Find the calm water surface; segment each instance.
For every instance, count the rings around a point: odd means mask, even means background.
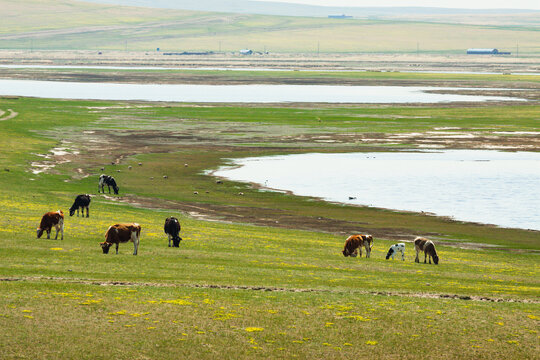
[[[302,102],[341,103],[435,103],[463,101],[467,102],[509,100],[519,101],[524,99],[495,96],[482,96],[426,93],[427,90],[460,90],[456,88],[424,87],[378,86],[338,86],[316,85],[270,85],[266,84],[252,85],[205,85],[183,84],[130,84],[108,83],[93,83],[49,81],[15,80],[0,80],[0,95],[71,99],[120,100],[131,100],[185,102],[264,103]]]
[[[434,213],[441,216],[449,216],[459,220],[493,224],[501,226],[540,230],[540,153],[522,152],[511,153],[494,151],[449,150],[437,152],[324,154],[318,153],[243,159],[234,161],[239,167],[221,169],[214,174],[234,180],[258,183],[272,189],[289,190],[299,195],[320,197],[326,200],[393,209]]]

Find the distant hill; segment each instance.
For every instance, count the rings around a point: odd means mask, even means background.
[[[432,21],[446,21],[464,23],[484,23],[489,22],[485,17],[498,19],[504,23],[508,23],[508,17],[512,18],[517,15],[526,16],[531,16],[530,22],[540,24],[540,11],[523,9],[462,9],[427,7],[346,7],[318,6],[267,1],[233,0],[224,1],[220,0],[84,0],[95,3],[158,8],[222,12],[246,14],[253,14],[289,16],[324,17],[343,14],[363,19],[402,19]],[[524,23],[519,20],[519,24]]]
[[[245,0],[228,1],[227,6],[214,0],[153,0],[100,0],[86,1],[64,0],[0,0],[2,23],[0,27],[0,50],[23,49],[34,50],[89,50],[158,51],[170,53],[195,52],[237,52],[241,49],[251,49],[255,53],[268,51],[272,53],[406,53],[443,54],[465,54],[467,48],[496,48],[504,52],[513,52],[519,46],[520,55],[540,56],[540,12],[478,14],[462,13],[454,9],[454,15],[433,13],[442,9],[406,9],[409,13],[399,13],[399,9],[383,9],[396,14],[383,19],[375,18],[329,19],[327,13],[356,15],[341,8],[330,8],[271,3],[257,3]],[[308,13],[308,9],[324,10],[324,16],[281,16],[224,12],[247,4],[243,11],[252,11],[247,5],[256,6],[260,12],[267,6],[277,6],[281,9],[298,9],[290,12],[294,14]],[[212,12],[193,10],[155,8],[161,6],[189,7],[184,4],[191,4],[193,8],[211,8]]]

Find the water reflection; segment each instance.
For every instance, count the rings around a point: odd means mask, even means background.
[[[241,167],[220,169],[216,174],[233,180],[259,183],[271,188],[291,191],[299,195],[320,197],[326,200],[418,212],[428,212],[461,220],[493,224],[501,226],[540,230],[540,153],[520,152],[513,153],[475,150],[451,150],[436,152],[370,153],[324,154],[319,153],[244,159],[235,161]]]
[[[57,81],[6,80],[0,80],[0,95],[22,96],[48,98],[115,100],[133,100],[183,102],[249,103],[317,102],[324,103],[432,103],[465,101],[466,102],[511,100],[515,101],[524,100],[510,97],[429,93],[428,90],[460,90],[456,88],[428,87],[381,86],[340,86],[318,85],[272,85],[266,84],[244,85],[206,85],[184,84],[135,84],[67,82]],[[482,90],[470,88],[469,90]]]

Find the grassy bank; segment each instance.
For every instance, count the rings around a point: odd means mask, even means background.
[[[426,140],[436,128],[454,127],[457,133],[479,132],[483,135],[477,144],[509,142],[517,146],[528,140],[520,135],[496,134],[500,131],[538,131],[537,106],[407,107],[283,107],[195,105],[20,99],[0,99],[0,109],[16,116],[0,122],[0,205],[3,210],[0,220],[0,273],[0,326],[10,332],[0,340],[0,358],[163,358],[180,357],[198,358],[309,357],[342,358],[361,357],[394,358],[442,357],[449,358],[535,358],[538,351],[540,305],[536,302],[540,293],[538,254],[540,235],[536,232],[460,223],[430,216],[332,204],[253,189],[249,185],[227,182],[220,184],[201,172],[227,163],[227,158],[297,152],[383,150],[421,145],[420,136],[401,144],[383,145],[389,135],[421,132]],[[385,252],[400,234],[421,234],[435,238],[441,262],[438,266],[413,263],[413,248],[407,243],[406,261],[385,261]],[[138,221],[143,229],[139,255],[135,257],[129,244],[120,245],[120,255],[102,255],[99,245],[109,224]],[[371,259],[345,258],[340,254],[345,236],[341,230],[373,231],[376,235]],[[35,240],[35,229],[43,212],[61,208],[66,212],[65,240]],[[121,186],[120,200],[137,203],[133,205],[96,194],[97,176],[102,172],[113,174]],[[175,214],[182,224],[180,249],[168,248],[162,228],[165,217]],[[94,193],[89,218],[66,216],[75,194]],[[466,249],[441,244],[452,241],[486,243],[521,251]],[[67,153],[46,159],[35,154],[47,154],[53,147],[65,147]],[[49,162],[54,168],[36,175],[29,171]],[[316,142],[321,134],[330,135],[336,142]],[[363,142],[368,137],[379,141]]]
[[[183,69],[179,70],[125,69],[90,69],[22,68],[2,68],[2,75],[3,79],[21,79],[61,81],[100,82],[135,83],[145,83],[216,84],[234,85],[239,84],[287,84],[296,85],[303,84],[336,85],[379,85],[458,87],[483,87],[507,89],[536,89],[540,80],[540,76],[533,75],[503,74],[418,73],[366,71],[261,71],[209,70]]]

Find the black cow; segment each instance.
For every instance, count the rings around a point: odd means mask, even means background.
[[[179,235],[179,234],[181,227],[179,222],[177,218],[173,217],[169,217],[165,220],[164,231],[166,235],[167,233],[168,237],[169,245],[167,246],[171,247],[171,238],[173,241],[173,247],[179,247],[179,244],[182,239]]]
[[[82,215],[84,218],[84,209],[86,209],[86,217],[89,217],[89,205],[91,201],[91,196],[88,194],[81,194],[76,197],[74,202],[70,209],[70,216],[74,215],[75,211],[77,211],[77,216],[79,216],[79,208],[81,208]]]
[[[110,195],[110,188],[112,187],[115,194],[119,194],[119,188],[116,183],[115,179],[111,176],[106,175],[102,174],[99,179],[98,190],[98,194],[100,191],[100,189],[103,194],[104,192],[104,186],[107,185],[108,187],[109,193]]]

